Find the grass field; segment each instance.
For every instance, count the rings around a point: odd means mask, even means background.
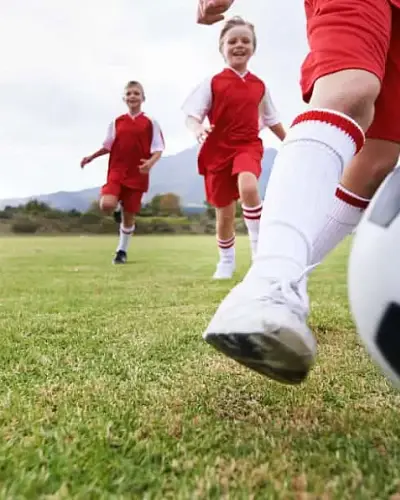
[[[116,240],[108,237],[0,238],[1,289],[0,294],[0,379],[0,498],[87,499],[302,499],[400,499],[400,398],[371,363],[357,339],[348,311],[345,280],[347,247],[343,246],[311,277],[312,325],[319,339],[319,360],[307,382],[298,388],[279,385],[246,370],[212,350],[201,338],[202,331],[232,283],[211,282],[216,256],[214,237],[139,237],[132,242],[129,265],[117,267],[110,264]],[[238,239],[238,279],[245,273],[249,257],[246,237]]]

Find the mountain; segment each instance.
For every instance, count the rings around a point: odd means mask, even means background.
[[[180,196],[183,207],[202,207],[204,203],[204,195],[203,178],[197,174],[197,146],[174,155],[163,157],[156,166],[152,173],[149,191],[144,198],[145,203],[158,194],[172,192]],[[74,209],[81,211],[87,210],[92,202],[98,198],[99,192],[99,186],[89,189],[73,192],[62,191],[49,194],[44,194],[21,198],[8,199],[0,200],[0,209],[9,206],[16,206],[24,204],[33,199],[43,202],[54,208],[66,211]],[[265,150],[263,161],[263,170],[260,180],[260,193],[264,192],[276,153],[275,149],[270,148]]]

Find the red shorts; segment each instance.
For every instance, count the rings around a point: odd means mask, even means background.
[[[107,195],[111,195],[117,197],[126,212],[133,213],[135,214],[140,212],[142,199],[144,192],[136,190],[117,183],[108,183],[102,187],[101,192],[101,196]]]
[[[234,157],[227,167],[218,171],[207,171],[204,176],[205,187],[207,202],[217,208],[221,208],[229,205],[240,198],[238,187],[238,175],[243,172],[248,172],[254,174],[258,180],[261,173],[261,163],[248,153],[241,153]]]
[[[307,23],[307,32],[310,50],[302,66],[301,84],[304,99],[307,103],[311,97],[314,84],[320,77],[347,69],[363,69],[376,75],[382,83],[381,92],[376,102],[374,121],[367,133],[368,137],[400,142],[400,80],[400,9],[391,6],[389,0],[305,0]]]

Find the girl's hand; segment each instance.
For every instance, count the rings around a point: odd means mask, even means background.
[[[213,131],[214,127],[213,125],[209,126],[206,126],[202,124],[201,123],[195,133],[196,139],[199,144],[203,144],[208,137],[211,133]]]
[[[141,165],[139,165],[139,170],[141,174],[148,174],[153,165],[152,161],[149,159],[140,159]]]
[[[224,18],[224,14],[230,7],[233,4],[234,0],[199,0],[198,6],[197,17],[197,23],[200,24],[210,25],[223,20]]]

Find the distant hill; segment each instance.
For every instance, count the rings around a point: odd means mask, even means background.
[[[199,207],[203,207],[205,197],[202,177],[197,174],[197,147],[182,151],[175,155],[163,157],[154,169],[151,178],[150,189],[143,201],[147,202],[157,194],[172,192],[180,196],[183,207],[192,212],[197,211]],[[27,197],[0,200],[0,210],[7,206],[16,206],[27,203],[30,199],[36,199],[47,204],[53,208],[66,211],[74,209],[81,211],[86,211],[92,202],[98,198],[100,187],[96,187],[74,192],[59,191],[55,193],[34,195]],[[260,181],[260,191],[262,195],[268,181],[271,169],[276,153],[275,149],[270,148],[265,150],[263,161],[263,171]]]

